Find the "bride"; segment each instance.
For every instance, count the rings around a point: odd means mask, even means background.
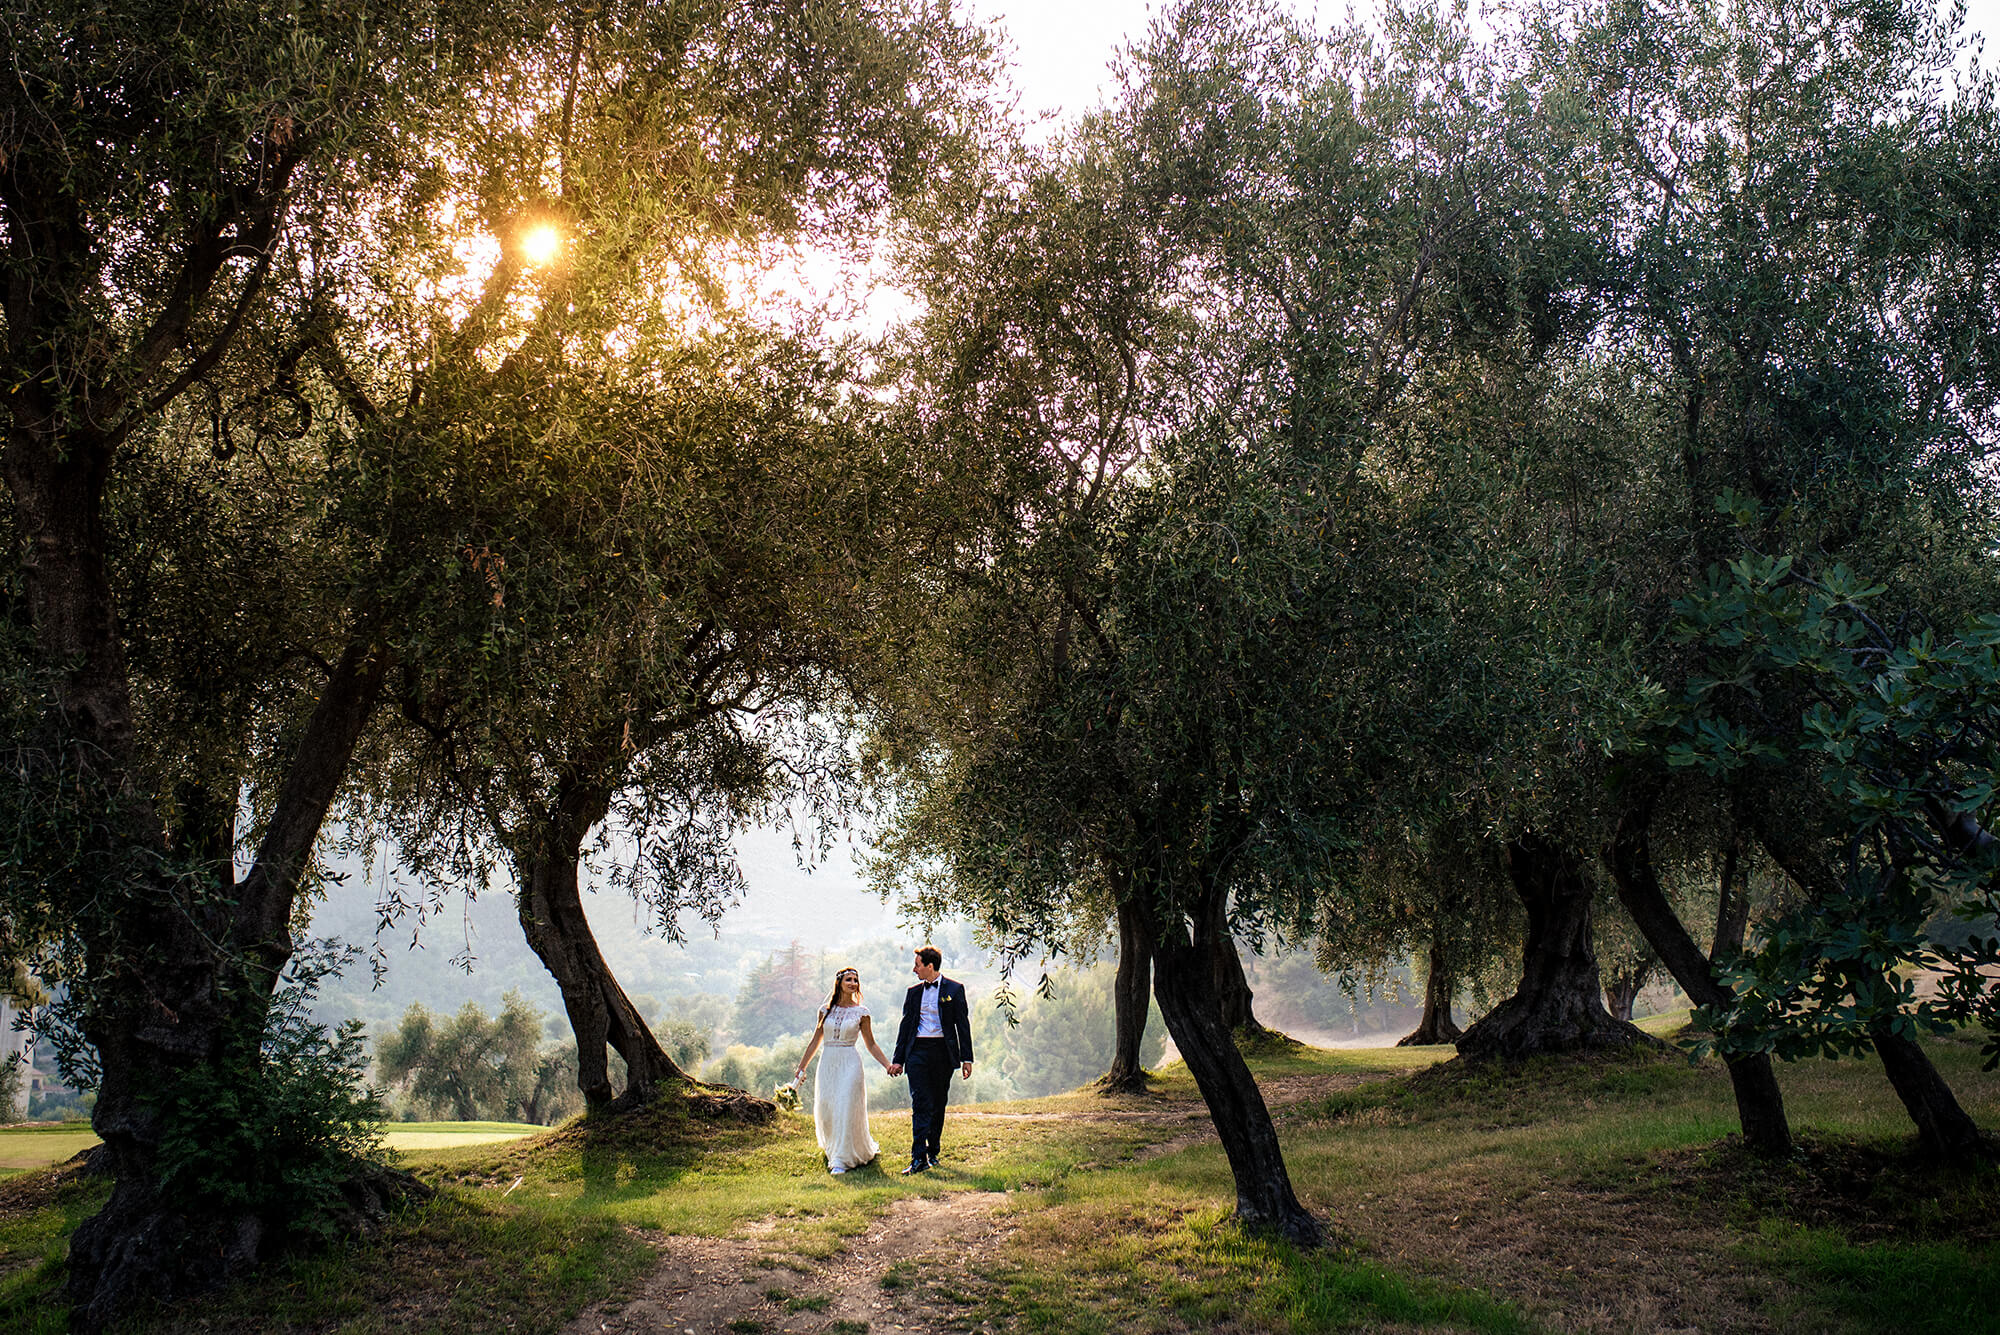
[[[832,1173],[839,1174],[875,1160],[879,1148],[869,1132],[862,1064],[856,1049],[857,1037],[885,1071],[890,1064],[873,1036],[870,1013],[863,1003],[858,972],[845,968],[836,974],[833,992],[794,1074],[801,1080],[814,1053],[824,1041],[815,1087],[814,1112],[816,1135]]]

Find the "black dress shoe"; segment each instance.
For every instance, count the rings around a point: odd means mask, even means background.
[[[923,1173],[927,1170],[928,1165],[922,1162],[916,1162],[911,1164],[901,1171],[901,1175],[905,1176]]]

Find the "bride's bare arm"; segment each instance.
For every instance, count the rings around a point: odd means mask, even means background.
[[[890,1063],[875,1039],[872,1030],[872,1018],[864,1015],[860,1022],[860,1032],[870,1054],[888,1071]]]
[[[795,1069],[795,1075],[802,1078],[812,1057],[820,1045],[824,1033],[825,1015],[823,1011],[805,1052],[799,1060]]]

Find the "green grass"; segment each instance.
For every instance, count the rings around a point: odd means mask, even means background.
[[[1984,1298],[2000,1280],[2000,1172],[1942,1173],[1910,1157],[1907,1119],[1872,1062],[1802,1063],[1779,1071],[1801,1150],[1784,1164],[1752,1162],[1735,1146],[1733,1101],[1721,1067],[1672,1054],[1464,1069],[1439,1049],[1272,1049],[1252,1061],[1267,1089],[1291,1101],[1277,1115],[1296,1193],[1330,1228],[1330,1246],[1307,1254],[1234,1227],[1232,1180],[1183,1067],[1168,1068],[1147,1094],[1108,1099],[1090,1091],[957,1113],[948,1124],[945,1169],[909,1180],[875,1166],[828,1176],[803,1115],[760,1128],[687,1116],[674,1108],[601,1126],[410,1152],[405,1161],[444,1188],[438,1203],[407,1213],[378,1242],[278,1263],[253,1284],[201,1306],[215,1331],[559,1330],[593,1301],[630,1299],[654,1263],[653,1234],[753,1239],[749,1310],[728,1324],[739,1335],[776,1330],[830,1307],[823,1262],[904,1198],[1001,1191],[1008,1239],[965,1259],[947,1250],[897,1261],[865,1280],[873,1296],[1009,1335],[1195,1330],[1219,1323],[1282,1333],[1369,1329],[1523,1332],[1548,1328],[1769,1327],[1781,1332],[2000,1330]],[[104,1190],[42,1172],[0,1182],[0,1328],[55,1332],[63,1241]],[[1975,1043],[1935,1042],[1934,1060],[1977,1119],[2000,1125],[2000,1077],[1982,1072]],[[908,1134],[906,1112],[873,1119],[887,1158]],[[177,1330],[185,1313],[160,1313],[150,1325]],[[1684,1016],[1648,1025],[1673,1034]],[[505,1128],[454,1126],[468,1137]]]
[[[99,1143],[86,1122],[50,1127],[0,1128],[0,1176],[41,1168],[64,1160]],[[385,1142],[400,1153],[506,1141],[543,1132],[548,1128],[526,1124],[499,1122],[436,1122],[432,1123],[387,1123],[383,1128]]]
[[[13,1173],[35,1169],[64,1160],[97,1144],[98,1139],[85,1122],[48,1127],[12,1128],[0,1129],[0,1172]]]
[[[1510,1335],[1535,1329],[1516,1309],[1477,1290],[1406,1275],[1340,1247],[1312,1253],[1246,1233],[1224,1220],[1225,1212],[1198,1192],[1156,1188],[1126,1173],[1068,1187],[1055,1208],[1022,1218],[1020,1257],[991,1276],[980,1304],[987,1319],[1042,1332],[1089,1335],[1150,1324],[1163,1315],[1198,1329],[1248,1319],[1258,1328],[1319,1332],[1394,1322]]]
[[[18,1177],[7,1183],[5,1196],[0,1198],[0,1328],[21,1335],[60,1335],[67,1330],[67,1311],[59,1296],[69,1235],[81,1221],[100,1208],[110,1191],[109,1182],[85,1180],[72,1175],[65,1181],[46,1171]]]
[[[385,1142],[393,1149],[404,1151],[450,1148],[456,1146],[502,1142],[546,1132],[547,1128],[538,1125],[503,1122],[474,1122],[388,1123],[382,1127]]]
[[[1835,1231],[1766,1220],[1743,1250],[1747,1259],[1790,1275],[1810,1297],[1799,1305],[1805,1318],[1826,1323],[1821,1328],[1845,1333],[1896,1331],[1904,1335],[1963,1335],[2000,1330],[2000,1312],[1995,1311],[1994,1295],[2000,1292],[2000,1257],[1992,1247],[1969,1248],[1949,1242],[1883,1242],[1861,1246]]]

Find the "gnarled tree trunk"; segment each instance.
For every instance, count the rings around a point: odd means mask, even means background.
[[[101,152],[110,121],[85,115],[68,125],[42,115],[38,132],[11,135],[4,175],[9,280],[5,293],[6,432],[0,464],[13,505],[13,537],[37,658],[56,683],[40,738],[22,739],[55,784],[49,796],[80,799],[81,839],[73,846],[60,910],[83,945],[85,977],[75,981],[102,1073],[93,1122],[118,1181],[108,1202],[72,1236],[68,1287],[77,1326],[99,1329],[140,1298],[169,1299],[219,1284],[256,1260],[260,1224],[234,1213],[196,1215],[190,1203],[164,1199],[156,1179],[162,1115],[147,1097],[255,1045],[276,975],[292,948],[286,928],[299,864],[311,845],[293,846],[297,829],[316,831],[331,792],[287,780],[258,866],[230,898],[216,893],[219,865],[208,876],[170,864],[168,831],[143,763],[108,556],[104,497],[127,439],[220,361],[254,302],[289,206],[291,175],[315,145],[303,129],[282,149],[270,140],[248,176],[234,113],[186,140],[170,193],[180,204],[166,228],[99,209],[90,194],[102,184],[71,166],[81,143]],[[336,780],[353,748],[340,742],[349,695],[315,711],[298,756],[324,757]],[[146,135],[156,123],[158,85],[137,79],[113,119]],[[119,275],[113,257],[128,242],[174,268],[146,278],[147,263]],[[363,719],[380,679],[372,654],[356,664]]]
[[[1276,1232],[1301,1246],[1316,1246],[1322,1238],[1319,1223],[1296,1199],[1269,1111],[1224,1019],[1215,981],[1216,941],[1199,927],[1190,935],[1183,925],[1179,940],[1165,939],[1149,913],[1147,923],[1154,964],[1154,989],[1168,1030],[1201,1091],[1230,1164],[1237,1193],[1236,1215],[1248,1227]],[[1212,925],[1219,916],[1211,903],[1198,922]]]
[[[1654,1044],[1654,1040],[1632,1025],[1612,1018],[1603,1004],[1591,933],[1591,888],[1575,855],[1532,832],[1514,840],[1503,850],[1510,881],[1525,910],[1528,922],[1522,981],[1517,991],[1460,1037],[1456,1047],[1465,1057],[1518,1059],[1546,1053],[1569,1053]]]
[[[1144,1091],[1148,1074],[1141,1063],[1141,1050],[1150,1007],[1152,963],[1149,944],[1136,906],[1126,901],[1118,907],[1119,953],[1117,971],[1113,986],[1115,1043],[1112,1065],[1098,1083],[1108,1093]]]
[[[1625,810],[1605,857],[1620,901],[1679,985],[1696,1005],[1720,1009],[1733,999],[1672,908],[1659,883],[1650,858],[1651,802],[1641,800]],[[1782,1096],[1768,1055],[1725,1058],[1737,1105],[1744,1143],[1755,1152],[1775,1157],[1789,1152],[1792,1143]]]
[[[577,1042],[578,1083],[590,1112],[602,1111],[615,1103],[606,1046],[616,1049],[627,1065],[627,1086],[615,1102],[628,1107],[650,1102],[664,1083],[689,1082],[689,1077],[662,1048],[604,960],[585,915],[580,895],[578,868],[584,837],[608,807],[609,795],[562,784],[553,810],[537,832],[524,855],[517,856],[518,914],[526,939],[557,983]]]
[[[121,863],[106,902],[81,922],[94,983],[85,1032],[98,1051],[102,1074],[92,1124],[102,1140],[116,1184],[103,1210],[79,1226],[71,1239],[68,1290],[78,1328],[100,1330],[139,1301],[170,1300],[216,1288],[250,1270],[266,1246],[270,1222],[250,1210],[206,1211],[163,1195],[155,1174],[163,1117],[152,1095],[231,1060],[256,1062],[270,996],[294,948],[289,929],[298,880],[381,686],[387,654],[358,639],[338,661],[299,743],[251,870],[229,893],[168,873],[161,859],[165,837],[152,807],[136,796],[130,770],[120,782],[123,829],[113,832],[109,858]]]
[[[1435,1045],[1456,1042],[1464,1033],[1451,1018],[1454,984],[1447,967],[1441,944],[1434,934],[1429,950],[1424,1005],[1419,1027],[1398,1041],[1397,1046]]]

